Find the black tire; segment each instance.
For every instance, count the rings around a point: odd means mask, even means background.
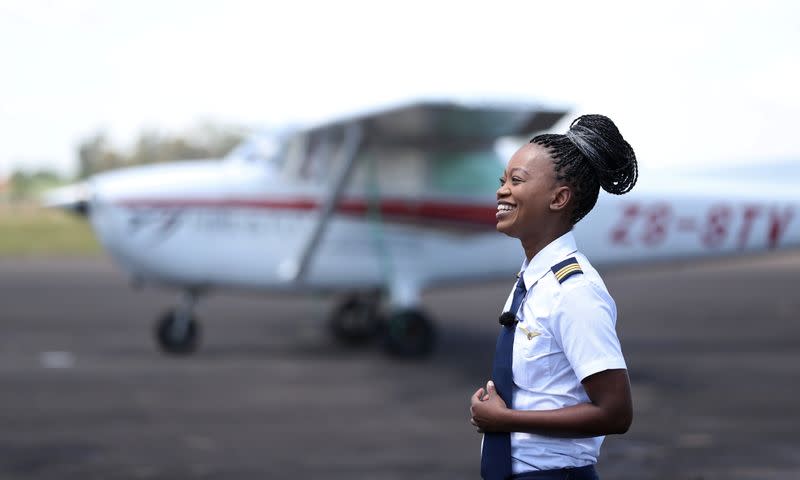
[[[404,310],[393,313],[387,322],[385,334],[385,345],[388,352],[397,356],[409,358],[423,357],[432,353],[436,342],[436,332],[433,324],[427,315],[417,310]]]
[[[200,326],[195,317],[191,317],[186,329],[177,336],[173,327],[177,321],[176,317],[177,313],[175,310],[169,310],[162,315],[156,323],[155,334],[158,344],[162,351],[169,354],[182,355],[188,354],[194,352],[199,344],[200,338]]]
[[[339,342],[349,346],[357,346],[366,344],[376,336],[380,329],[380,320],[377,307],[377,302],[368,302],[353,296],[342,303],[332,312],[329,322],[330,331]]]

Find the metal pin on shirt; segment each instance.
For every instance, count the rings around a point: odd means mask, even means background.
[[[540,332],[532,331],[528,330],[528,329],[521,325],[517,325],[526,335],[528,339],[528,340],[532,340],[535,337],[540,335]]]

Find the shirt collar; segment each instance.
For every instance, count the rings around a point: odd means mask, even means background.
[[[534,284],[550,270],[552,266],[565,259],[571,254],[577,251],[577,247],[575,241],[572,231],[571,230],[554,240],[537,253],[530,262],[526,259],[523,264],[521,270],[526,289],[530,289]]]

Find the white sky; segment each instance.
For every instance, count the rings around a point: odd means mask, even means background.
[[[46,166],[71,174],[77,166],[76,144],[89,134],[105,128],[119,144],[129,143],[143,127],[182,129],[206,120],[251,125],[318,120],[372,106],[423,97],[522,98],[572,106],[575,114],[593,112],[608,114],[633,146],[643,167],[706,165],[800,159],[800,2],[681,2],[537,1],[517,2],[421,1],[385,2],[222,1],[0,0],[0,177],[18,166],[30,169]]]

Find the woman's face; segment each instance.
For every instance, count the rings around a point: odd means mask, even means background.
[[[537,233],[543,230],[543,222],[552,221],[553,212],[550,207],[558,186],[555,177],[552,160],[544,147],[529,143],[520,148],[511,158],[500,180],[501,184],[497,192],[498,209],[496,215],[497,222],[496,227],[498,231],[522,240],[535,237]]]

